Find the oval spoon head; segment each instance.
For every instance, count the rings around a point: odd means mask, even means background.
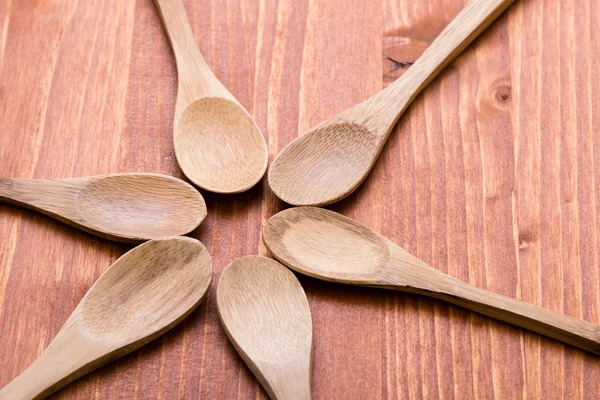
[[[0,391],[0,399],[43,398],[91,371],[140,347],[169,330],[193,311],[204,298],[212,278],[211,259],[205,247],[195,239],[183,237],[175,237],[149,241],[133,249],[118,259],[96,282],[88,291],[54,339],[32,365]]]
[[[222,323],[229,338],[242,358],[256,376],[272,399],[310,399],[312,352],[312,323],[308,301],[300,284],[292,272],[274,260],[256,256],[247,256],[234,260],[221,275],[217,291],[217,306]]]
[[[285,265],[303,274],[317,278],[335,282],[364,285],[377,284],[383,269],[390,256],[388,241],[377,233],[335,212],[319,208],[309,207],[299,207],[285,210],[271,217],[263,228],[263,240],[268,250],[274,257]]]
[[[340,200],[354,191],[367,175],[375,162],[391,130],[405,110],[429,83],[501,14],[515,0],[472,1],[460,12],[408,70],[392,84],[370,98],[331,118],[297,139],[282,151],[272,164],[269,174],[269,184],[278,197],[291,204],[321,206]]]
[[[269,168],[268,184],[278,197],[287,203],[298,206],[307,205],[320,206],[329,204],[340,200],[351,194],[364,180],[372,168],[380,152],[384,142],[381,137],[372,133],[365,127],[352,123],[330,123],[326,122],[297,138],[279,153]]]
[[[176,120],[174,128],[174,145],[177,159],[184,173],[194,184],[208,191],[219,193],[238,193],[249,189],[259,181],[266,171],[268,155],[265,139],[247,111],[236,102],[220,97],[204,97],[191,103]]]
[[[167,175],[133,173],[135,174],[117,174],[90,178],[90,181],[79,193],[75,200],[79,218],[78,223],[91,232],[112,239],[131,242],[137,242],[169,236],[184,235],[197,228],[207,214],[205,202],[200,193],[189,184],[181,180]]]
[[[178,89],[174,125],[174,147],[178,162],[184,173],[194,184],[208,191],[219,193],[238,193],[249,189],[261,179],[266,170],[268,158],[267,146],[264,138],[257,126],[248,113],[218,79],[207,64],[199,50],[187,17],[185,8],[181,0],[155,0],[160,15],[173,49],[177,65],[179,87]]]
[[[186,237],[174,237],[149,241],[131,250],[118,259],[94,284],[80,303],[74,313],[78,313],[87,333],[106,344],[111,343],[114,348],[136,343],[138,347],[165,332],[184,318],[200,303],[206,293],[212,279],[212,267],[210,255],[202,243],[195,239]]]
[[[600,355],[600,326],[596,324],[565,315],[476,287],[445,274],[413,256],[405,250],[367,228],[334,212],[317,208],[303,207],[283,211],[271,218],[263,229],[263,239],[270,252],[284,264],[302,273],[328,281],[401,290],[424,295],[451,303],[499,320],[548,336]]]

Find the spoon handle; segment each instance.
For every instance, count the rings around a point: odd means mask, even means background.
[[[555,339],[593,353],[600,355],[600,325],[569,316],[476,287],[449,276],[419,261],[413,261],[411,267],[407,269],[406,255],[403,260],[395,261],[397,268],[392,267],[396,272],[395,277],[390,279],[391,288],[416,293],[443,300],[479,313]]]
[[[0,202],[6,202],[10,201],[11,195],[13,191],[12,189],[13,187],[13,179],[10,178],[0,177]]]
[[[49,181],[31,179],[11,178],[0,177],[0,202],[21,206],[38,210],[44,208],[42,204],[49,202],[46,195],[50,185],[44,184]]]
[[[471,0],[465,7],[446,27],[426,50],[406,72],[392,84],[367,101],[373,107],[375,115],[379,114],[382,121],[393,126],[404,111],[429,83],[475,39],[516,0]]]
[[[208,66],[198,48],[183,4],[181,0],[154,0],[171,44],[177,64],[179,88],[177,100],[186,106],[197,99],[211,94],[224,96],[229,93],[223,86]]]
[[[102,364],[102,361],[94,360],[98,358],[98,345],[89,342],[84,339],[84,335],[70,334],[61,331],[57,336],[36,360],[22,373],[0,390],[0,400],[20,400],[43,399]]]
[[[20,206],[34,210],[45,214],[66,222],[67,219],[75,217],[74,208],[73,204],[78,192],[87,184],[82,180],[55,180],[8,178],[0,177],[0,203],[6,203]]]

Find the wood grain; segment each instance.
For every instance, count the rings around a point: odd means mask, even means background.
[[[215,76],[199,51],[192,31],[184,4],[181,0],[154,0],[170,42],[178,71],[178,91],[173,126],[174,149],[180,167],[186,176],[199,187],[212,192],[226,194],[239,193],[247,190],[258,183],[266,171],[268,160],[268,152],[265,139],[250,115]]]
[[[272,400],[311,400],[312,354],[312,319],[306,294],[292,271],[272,258],[257,256],[244,256],[236,259],[222,272],[217,289],[217,304],[220,321],[229,339],[248,367],[254,374]]]
[[[112,240],[133,243],[140,243],[148,240],[177,235],[184,235],[196,229],[206,216],[206,205],[200,193],[188,183],[168,175],[147,173],[125,173],[96,176],[56,179],[46,179],[0,178],[0,202],[22,206],[42,213],[90,233]]]
[[[512,4],[515,0],[471,0],[426,49],[407,72],[387,87],[368,99],[353,106],[311,128],[289,144],[273,159],[268,172],[269,187],[284,202],[297,206],[326,206],[351,195],[369,174],[393,129],[404,112],[433,79],[483,32]]]
[[[148,241],[124,254],[96,281],[71,314],[65,324],[39,357],[22,373],[0,390],[0,400],[24,400],[43,399],[82,376],[149,343],[182,321],[200,304],[210,285],[212,277],[211,259],[205,247],[196,239],[185,237],[168,237]]]
[[[600,24],[600,12],[594,0],[519,0],[413,103],[393,133],[368,179],[352,196],[332,208],[385,235],[427,263],[465,282],[585,320],[600,322],[600,291],[597,205],[600,201],[600,104],[596,100],[600,92],[600,38],[593,29]],[[164,173],[182,177],[173,153],[172,125],[177,85],[175,63],[152,1],[0,0],[0,176],[52,178],[138,171]],[[412,295],[365,288],[349,288],[300,277],[311,307],[314,330],[314,399],[441,398],[596,398],[600,390],[600,364],[597,357],[441,302]],[[213,72],[250,113],[268,139],[270,159],[301,132],[379,91],[404,71],[467,2],[463,0],[266,0],[184,1],[197,44]],[[263,183],[235,197],[205,194],[209,215],[193,236],[203,241],[214,260],[213,288],[197,311],[161,339],[67,387],[54,398],[154,398],[267,399],[265,393],[229,343],[218,321],[214,289],[222,270],[236,257],[266,252],[260,244],[261,223],[284,207]],[[87,290],[111,262],[131,247],[99,239],[29,211],[2,204],[0,214],[0,341],[9,344],[0,350],[0,385],[4,385],[28,366],[56,334]]]
[[[318,207],[294,207],[276,214],[268,220],[263,229],[262,236],[265,245],[273,257],[293,270],[309,276],[331,282],[403,291],[446,301],[496,319],[551,337],[600,356],[600,325],[569,316],[479,288],[447,275],[423,262],[393,242],[368,228],[338,213]]]

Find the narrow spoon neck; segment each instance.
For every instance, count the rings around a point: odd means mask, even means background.
[[[86,339],[85,335],[76,327],[67,322],[57,336],[30,366],[6,386],[0,390],[0,400],[23,400],[45,398],[86,373],[85,366],[98,358],[98,345]]]
[[[369,110],[376,115],[380,125],[390,128],[382,132],[389,132],[408,106],[439,73],[451,62],[485,29],[515,1],[513,0],[471,0],[448,25],[408,70],[392,84],[367,101]]]
[[[52,200],[60,199],[65,202],[72,202],[78,192],[87,184],[83,181],[72,180],[66,179],[62,180],[40,179],[0,178],[0,200],[10,203],[24,206],[28,206],[45,209],[53,205]]]
[[[77,179],[60,179],[54,180],[38,179],[0,178],[0,203],[6,203],[35,210],[63,221],[75,221],[79,218],[80,213],[76,205],[76,200],[79,193],[87,184],[87,180]]]
[[[383,89],[364,103],[369,109],[366,120],[360,122],[370,127],[369,131],[378,133],[383,136],[387,136],[416,96],[411,96],[407,89],[408,88],[407,81],[403,79],[404,75],[391,85]]]
[[[42,180],[15,178],[10,178],[0,177],[0,202],[2,202],[24,206],[30,205],[31,199],[36,196],[43,196],[43,188],[38,184]]]
[[[154,0],[160,15],[175,56],[178,74],[178,101],[186,106],[198,98],[214,93],[220,93],[224,88],[210,69],[199,50],[183,4],[181,0]]]
[[[429,295],[440,293],[453,295],[458,281],[455,279],[432,267],[411,254],[407,251],[399,246],[393,245],[390,249],[390,258],[387,262],[380,278],[381,286],[387,287],[391,289],[395,289]]]
[[[295,386],[294,388],[290,387],[291,388],[286,388],[279,391],[275,393],[275,398],[279,400],[311,400],[310,387],[304,387],[300,388]]]
[[[204,62],[204,60],[199,52],[195,43],[194,35],[188,20],[185,8],[181,0],[155,0],[156,5],[176,58],[178,62],[186,60],[186,57],[199,58],[199,61]]]
[[[596,354],[600,354],[600,329],[598,325],[511,298],[474,286],[447,275],[421,262],[415,264],[407,259],[401,258],[394,261],[388,268],[389,280],[385,276],[382,286],[390,288],[424,295],[451,303],[499,320],[524,328],[578,347]]]
[[[311,388],[310,365],[303,362],[293,362],[285,367],[280,366],[278,371],[272,375],[268,373],[265,375],[269,375],[269,384],[265,387],[271,396],[279,400],[311,400]]]
[[[13,179],[10,178],[0,177],[0,199],[9,197],[10,192],[11,194],[11,189],[13,185]]]

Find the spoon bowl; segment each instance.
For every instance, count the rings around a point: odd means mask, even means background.
[[[444,274],[415,257],[399,246],[375,232],[333,211],[310,207],[299,207],[283,211],[270,218],[263,230],[263,240],[267,248],[275,258],[285,265],[301,273],[324,280],[348,284],[395,289],[428,296],[446,301],[474,311],[556,339],[596,354],[600,354],[600,325],[585,321],[478,288]]]
[[[156,5],[172,47],[176,59],[178,78],[178,90],[173,128],[175,154],[184,174],[197,186],[216,193],[238,193],[249,189],[261,179],[267,169],[268,151],[264,137],[250,115],[217,78],[208,66],[198,48],[181,0],[155,0]]]
[[[324,209],[308,207],[299,207],[282,211],[269,219],[263,230],[263,240],[269,252],[289,267],[303,274],[320,279],[350,284],[360,284],[368,280],[376,284],[380,272],[390,258],[390,252],[384,238],[370,230],[338,214]]]
[[[294,274],[278,262],[268,258],[255,256],[245,256],[237,259],[230,264],[221,275],[217,290],[217,305],[220,318],[227,335],[239,354],[261,383],[272,399],[310,399],[312,347],[312,324],[310,311],[306,295]]]
[[[195,171],[187,175],[196,185],[210,191],[218,193],[232,193],[244,191],[255,185],[264,175],[267,165],[267,151],[263,136],[249,114],[236,102],[220,97],[204,97],[195,101],[186,108],[175,124],[175,150],[179,164],[184,171]]]
[[[269,170],[268,180],[270,186],[278,197],[288,203],[296,205],[323,205],[340,200],[356,189],[366,177],[374,165],[364,154],[379,153],[384,142],[364,126],[353,123],[328,123],[313,129],[304,134],[301,139],[293,142],[281,153],[274,160]]]
[[[97,368],[138,348],[166,332],[192,312],[202,300],[210,284],[212,276],[211,260],[204,246],[195,239],[183,237],[173,237],[146,242],[123,255],[100,277],[83,298],[54,339],[33,364],[0,391],[0,400],[30,399],[46,397],[73,381]]]
[[[186,234],[198,227],[206,215],[206,206],[202,195],[186,182],[167,175],[140,173],[127,173],[76,178],[45,180],[0,178],[0,201],[23,206],[38,211],[93,234],[110,239],[126,242],[138,242],[161,237]]]
[[[196,239],[184,237],[149,241],[132,250],[120,258],[101,276],[81,302],[80,312],[87,332],[97,338],[124,344],[128,344],[142,339],[148,341],[159,335],[184,318],[198,305],[207,290],[212,278],[211,259],[205,247]]]
[[[331,118],[296,139],[280,152],[269,169],[269,185],[276,195],[287,203],[298,206],[308,205],[319,206],[326,205],[340,200],[351,194],[363,181],[371,170],[398,119],[425,87],[515,0],[471,0],[444,30],[416,62],[395,82],[370,98]]]

